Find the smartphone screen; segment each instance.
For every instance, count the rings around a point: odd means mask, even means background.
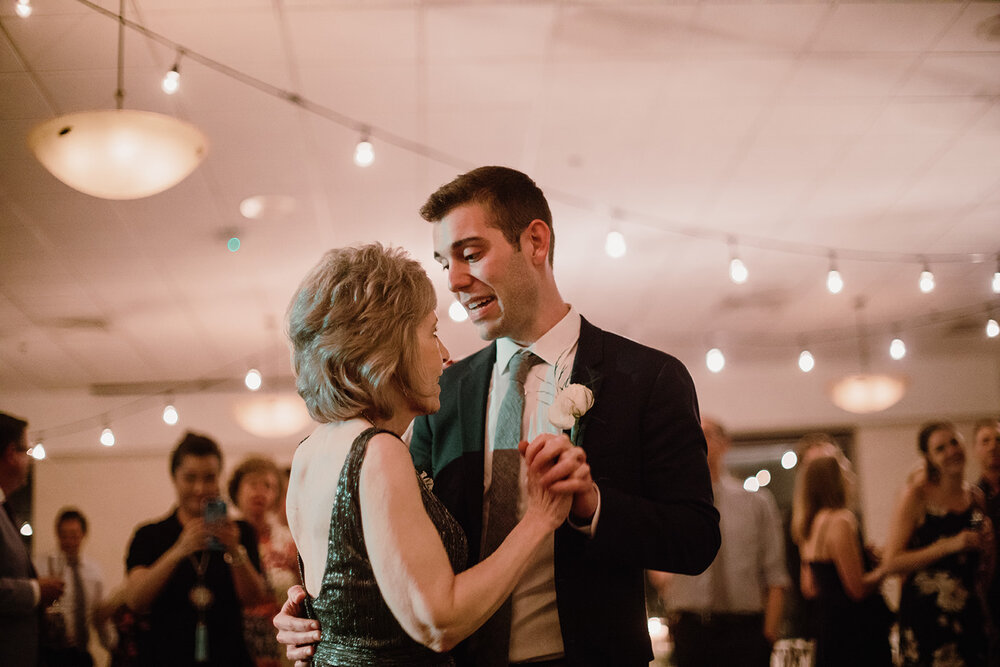
[[[203,513],[204,520],[209,525],[222,523],[227,519],[227,507],[225,501],[219,497],[205,502]],[[224,551],[225,547],[218,539],[213,536],[209,540],[207,548],[211,550]]]

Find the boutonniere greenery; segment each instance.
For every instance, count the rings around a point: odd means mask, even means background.
[[[582,384],[569,382],[571,369],[563,362],[569,350],[561,353],[556,362],[554,376],[556,392],[548,413],[549,422],[558,428],[564,430],[570,429],[570,441],[577,446],[581,433],[581,425],[580,420],[594,404],[594,394],[590,388]]]

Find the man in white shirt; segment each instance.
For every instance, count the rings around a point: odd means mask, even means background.
[[[57,609],[50,610],[50,618],[55,610],[61,617],[64,639],[60,646],[49,646],[45,651],[46,667],[89,667],[94,664],[89,648],[91,632],[95,629],[103,647],[110,649],[112,645],[112,632],[107,622],[94,626],[94,612],[103,600],[103,577],[99,566],[81,553],[88,527],[86,517],[76,508],[67,507],[60,510],[56,520],[56,530],[60,551],[36,560],[36,570],[44,575],[60,578],[66,587]]]
[[[702,419],[702,425],[708,446],[708,460],[723,539],[722,547],[712,565],[700,576],[649,574],[666,602],[675,646],[673,660],[678,667],[727,667],[735,664],[764,667],[770,664],[771,645],[778,639],[782,617],[784,594],[790,584],[784,556],[784,544],[779,513],[773,497],[765,488],[752,493],[726,471],[724,459],[732,441],[723,426],[714,419]]]

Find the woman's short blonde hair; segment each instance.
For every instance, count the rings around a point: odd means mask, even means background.
[[[412,395],[418,379],[416,330],[421,321],[436,307],[436,298],[432,284],[421,265],[399,248],[387,248],[376,244],[330,250],[303,280],[288,309],[288,334],[293,347],[292,356],[298,392],[304,400],[313,419],[322,423],[345,420],[363,415],[370,419],[386,419],[392,416],[392,387],[406,395]]]

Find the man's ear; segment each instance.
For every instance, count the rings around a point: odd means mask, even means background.
[[[547,224],[541,219],[533,219],[521,234],[521,244],[522,252],[530,257],[532,264],[539,265],[548,262],[549,248],[551,241],[551,230]]]

